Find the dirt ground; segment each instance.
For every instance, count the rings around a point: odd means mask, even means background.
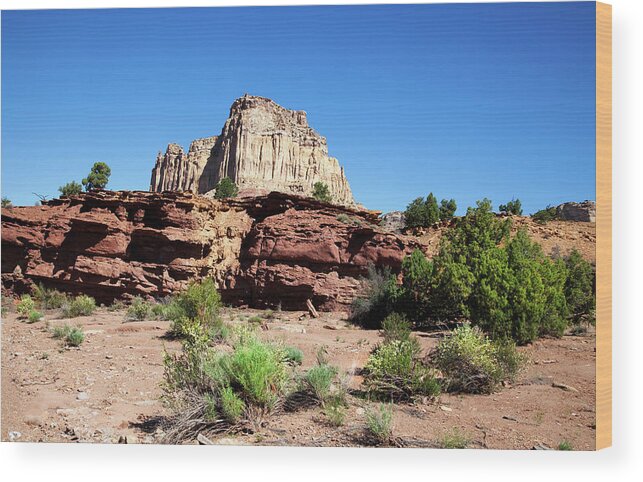
[[[94,315],[67,320],[59,319],[56,311],[46,312],[45,320],[30,324],[9,312],[2,320],[2,439],[23,442],[55,442],[158,443],[162,435],[161,422],[168,412],[160,401],[164,348],[170,351],[180,349],[180,343],[166,338],[168,323],[161,321],[128,322],[123,311],[111,312],[101,307]],[[435,402],[394,405],[393,434],[398,446],[439,447],[444,437],[455,429],[468,440],[470,448],[511,449],[531,449],[537,446],[556,448],[561,441],[568,441],[575,450],[592,450],[595,438],[595,339],[593,333],[580,336],[566,336],[561,339],[543,339],[520,349],[530,360],[526,369],[513,384],[492,395],[462,395],[444,394]],[[370,351],[381,339],[379,333],[350,326],[342,313],[323,313],[319,319],[312,319],[304,312],[277,312],[275,319],[267,321],[262,337],[282,340],[304,352],[302,371],[314,364],[319,347],[325,346],[331,363],[353,374],[363,367]],[[222,436],[213,442],[221,444],[301,445],[308,446],[364,446],[370,443],[365,430],[365,411],[370,403],[361,398],[350,396],[346,422],[342,427],[330,427],[319,407],[274,415],[257,432]],[[51,328],[65,323],[82,326],[87,336],[80,348],[65,348],[51,334]],[[246,309],[226,309],[224,315],[228,322],[241,323],[259,311]],[[440,334],[416,333],[426,351],[437,343]],[[356,389],[362,380],[355,374],[350,384]]]

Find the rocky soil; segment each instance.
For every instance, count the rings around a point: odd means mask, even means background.
[[[163,417],[168,413],[160,401],[164,350],[178,350],[180,343],[166,338],[168,323],[159,321],[127,322],[123,310],[111,312],[102,307],[93,316],[64,320],[54,311],[46,312],[45,320],[30,325],[10,312],[2,319],[2,440],[62,442],[155,443],[161,438]],[[544,339],[519,349],[531,359],[528,366],[515,383],[492,395],[459,395],[443,394],[437,402],[395,404],[393,417],[395,444],[399,446],[440,447],[443,437],[455,428],[468,439],[470,448],[512,449],[555,448],[564,439],[576,450],[594,449],[595,429],[595,339],[593,333],[582,336],[566,336],[561,339]],[[360,329],[348,324],[343,313],[329,312],[314,320],[303,312],[277,312],[275,319],[265,320],[264,338],[282,340],[304,351],[303,370],[313,365],[320,345],[327,347],[329,361],[352,373],[359,373],[372,349],[380,340],[379,332]],[[346,422],[341,428],[331,427],[318,407],[275,415],[257,432],[222,436],[213,442],[220,444],[302,445],[307,446],[364,446],[372,443],[365,433],[365,411],[371,403],[351,395]],[[79,348],[65,348],[51,336],[51,327],[66,323],[82,326],[87,338]],[[245,323],[248,317],[262,313],[256,310],[226,308],[224,316],[229,323]],[[425,351],[435,345],[441,333],[417,333]],[[361,378],[355,374],[351,380],[351,387],[359,388]]]

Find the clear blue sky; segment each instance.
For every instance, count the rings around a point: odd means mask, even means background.
[[[83,178],[94,161],[105,161],[112,167],[111,189],[147,189],[156,153],[172,141],[186,146],[194,138],[219,134],[233,100],[245,93],[269,97],[287,108],[307,110],[310,124],[328,139],[329,151],[344,167],[356,199],[370,208],[387,211],[404,208],[410,200],[432,191],[439,197],[454,197],[461,209],[486,196],[497,204],[519,196],[527,213],[562,201],[595,199],[595,3],[591,2],[563,3],[247,8],[2,11],[2,194],[17,204],[31,205],[37,200],[32,192],[55,196],[59,185]]]

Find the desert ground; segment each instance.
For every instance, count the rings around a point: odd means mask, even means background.
[[[35,442],[159,443],[163,436],[163,420],[170,413],[161,401],[164,351],[180,351],[180,342],[167,337],[169,321],[127,321],[125,310],[111,311],[103,306],[92,315],[68,320],[62,319],[57,311],[46,311],[44,320],[30,324],[11,310],[2,318],[2,441]],[[511,449],[556,448],[565,440],[576,450],[593,450],[595,437],[595,335],[591,332],[557,339],[545,338],[518,349],[529,358],[526,368],[513,383],[490,395],[442,394],[438,400],[395,404],[393,414],[393,445],[403,447],[442,447],[447,436],[456,433],[466,440],[468,448]],[[382,340],[379,331],[362,329],[347,323],[345,313],[333,312],[321,313],[319,318],[312,318],[305,312],[279,311],[274,318],[264,320],[260,335],[266,339],[281,340],[302,350],[305,357],[299,371],[314,365],[319,347],[326,346],[329,362],[352,374],[350,385],[356,392],[351,396],[345,424],[339,428],[329,425],[319,407],[276,413],[255,430],[223,435],[212,440],[216,444],[251,445],[344,446],[372,446],[366,432],[365,410],[371,402],[358,395],[361,381],[359,374],[370,352]],[[65,347],[51,335],[51,328],[65,323],[82,326],[86,340],[77,348]],[[223,317],[229,323],[246,323],[249,318],[263,312],[245,308],[224,308]],[[416,332],[425,351],[431,350],[443,334],[439,332]]]

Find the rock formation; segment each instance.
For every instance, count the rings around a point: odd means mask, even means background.
[[[411,239],[393,234],[377,227],[377,213],[332,205],[314,200],[275,192],[265,196],[220,201],[189,193],[167,192],[162,193],[93,191],[73,197],[53,200],[42,206],[2,209],[2,278],[4,286],[18,292],[24,291],[34,282],[73,293],[86,293],[103,302],[134,295],[162,297],[184,288],[190,280],[208,277],[214,278],[226,302],[262,306],[279,304],[286,309],[304,309],[308,298],[320,309],[346,308],[358,291],[361,277],[366,274],[369,263],[399,270],[403,257],[420,245]]]
[[[242,196],[246,193],[253,195],[275,191],[306,196],[312,193],[314,183],[319,181],[328,184],[334,203],[353,206],[352,193],[343,169],[335,158],[329,157],[326,140],[308,125],[305,111],[289,111],[267,98],[245,95],[232,103],[229,116],[219,136],[193,141],[186,155],[180,146],[173,144],[169,145],[164,155],[159,153],[152,175],[150,190],[156,192],[177,190],[205,194],[213,190],[220,179],[227,176],[238,185]]]
[[[395,233],[402,233],[406,225],[406,219],[403,211],[391,211],[381,216],[381,222],[380,224],[383,228]]]
[[[568,202],[557,206],[557,218],[564,221],[572,221],[595,222],[596,210],[596,206],[594,201],[587,200],[581,203],[573,202]]]

